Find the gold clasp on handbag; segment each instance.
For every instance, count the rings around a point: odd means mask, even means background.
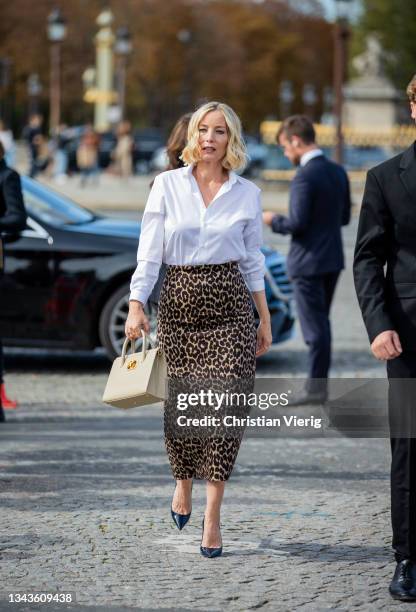
[[[141,330],[142,338],[142,348],[139,359],[132,359],[127,362],[127,370],[134,370],[138,365],[139,361],[141,362],[145,361],[147,352],[147,343],[150,338],[143,330]],[[127,353],[128,346],[130,343],[131,353],[130,357],[132,357],[135,350],[136,339],[132,339],[126,338],[123,345],[121,359],[121,366],[124,367],[127,357],[126,353]]]
[[[127,365],[127,369],[130,370],[135,369],[137,365],[137,360],[131,360]]]

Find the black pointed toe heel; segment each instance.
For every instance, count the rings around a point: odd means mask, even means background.
[[[179,513],[174,512],[172,506],[171,509],[171,515],[173,520],[175,524],[179,530],[182,530],[184,527],[188,522],[191,516],[191,514],[192,510],[189,514],[184,515]],[[176,489],[176,485],[175,488],[174,493]],[[191,489],[191,494],[192,492],[192,487]]]
[[[171,515],[174,522],[180,531],[181,530],[182,530],[184,526],[188,523],[189,519],[190,519],[191,513],[184,515],[174,512],[172,508],[171,509]]]
[[[203,518],[202,525],[202,533],[200,551],[203,556],[207,558],[213,558],[218,557],[222,555],[222,550],[223,550],[222,546],[214,548],[204,547],[202,545],[204,529],[204,520]]]

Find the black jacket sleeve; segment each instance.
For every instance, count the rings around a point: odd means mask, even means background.
[[[342,217],[342,225],[344,226],[349,224],[351,215],[351,197],[350,184],[348,176],[345,171],[346,188],[346,192],[345,199],[343,204]]]
[[[2,183],[3,196],[6,208],[4,216],[0,216],[0,232],[17,232],[23,230],[26,226],[26,221],[27,217],[24,204],[21,186],[21,182],[18,173],[12,170],[13,171],[8,172]]]
[[[369,338],[370,344],[381,332],[394,329],[387,310],[386,300],[384,267],[389,251],[390,238],[389,234],[392,227],[392,219],[376,177],[371,171],[368,172],[360,215],[358,228],[353,267],[355,286],[360,307]]]
[[[308,227],[312,209],[312,199],[310,182],[302,172],[298,171],[293,180],[290,194],[289,215],[288,217],[279,214],[274,216],[272,220],[272,228],[273,232],[283,234],[290,234],[293,236],[300,236]]]

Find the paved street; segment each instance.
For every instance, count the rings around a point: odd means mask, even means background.
[[[204,491],[203,483],[195,483],[192,519],[182,533],[175,530],[169,512],[173,483],[163,445],[161,407],[150,407],[123,412],[100,403],[109,365],[104,356],[7,350],[8,388],[23,402],[2,427],[0,493],[2,602],[0,610],[36,610],[35,604],[8,605],[9,592],[75,592],[77,605],[45,604],[41,610],[253,610],[408,610],[412,606],[391,602],[386,589],[394,567],[390,547],[388,462],[389,450],[388,440],[376,439],[284,437],[244,439],[231,480],[227,486],[222,519],[224,556],[210,561],[199,554]],[[383,378],[385,368],[371,357],[353,292],[350,266],[357,219],[345,233],[348,266],[337,291],[333,317],[334,353],[333,376],[360,378]],[[305,372],[305,354],[299,333],[292,341],[277,347],[258,363],[259,376],[302,376]],[[265,240],[285,252],[288,241],[265,232]]]

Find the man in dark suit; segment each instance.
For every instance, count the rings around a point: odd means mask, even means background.
[[[16,171],[8,167],[4,159],[4,148],[0,141],[0,274],[2,274],[4,266],[4,257],[2,235],[4,233],[14,233],[24,229],[26,225],[26,215],[21,188],[20,177]],[[6,396],[3,378],[3,358],[1,340],[0,341],[0,422],[4,422],[5,418],[3,406],[7,402],[7,407],[13,407],[14,403]]]
[[[393,598],[408,601],[416,601],[416,415],[415,407],[416,359],[416,152],[414,143],[404,152],[374,168],[368,172],[359,222],[354,262],[354,275],[357,294],[373,353],[378,360],[387,360],[387,372],[389,379],[389,414],[392,457],[391,470],[391,508],[393,535],[393,545],[397,566],[389,589]],[[416,74],[408,87],[412,118],[416,120]]]
[[[296,115],[284,120],[277,135],[277,142],[282,146],[285,155],[298,169],[290,188],[289,216],[264,212],[263,219],[276,233],[292,235],[287,261],[288,273],[292,280],[298,315],[304,339],[309,348],[309,363],[308,378],[304,392],[292,399],[291,404],[296,405],[325,402],[327,395],[327,380],[331,357],[331,333],[329,315],[332,300],[339,275],[344,266],[341,226],[349,223],[351,203],[348,177],[342,167],[327,159],[316,144],[314,126],[306,116]]]

